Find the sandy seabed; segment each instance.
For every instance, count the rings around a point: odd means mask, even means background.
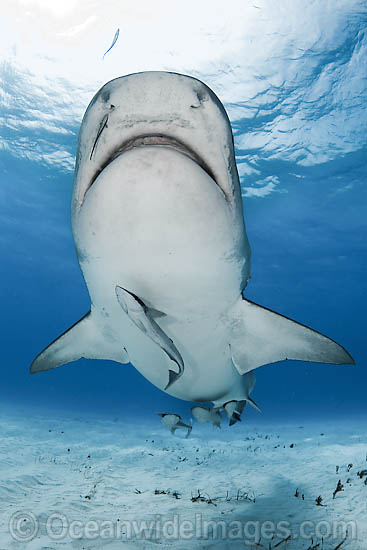
[[[186,439],[184,430],[174,436],[162,426],[158,417],[145,421],[69,415],[52,412],[7,410],[0,414],[0,550],[106,549],[175,548],[179,549],[336,550],[367,550],[367,419],[297,424],[269,424],[244,421],[229,429],[224,423],[221,430],[195,424],[190,436]]]

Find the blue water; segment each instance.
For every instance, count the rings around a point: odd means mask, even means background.
[[[340,3],[346,8],[335,15],[335,31],[322,43],[322,31],[312,47],[303,50],[293,39],[277,59],[277,68],[252,65],[243,84],[241,101],[230,101],[230,88],[222,95],[233,125],[244,198],[245,220],[252,250],[252,278],[245,295],[250,299],[313,327],[342,344],[356,360],[356,366],[331,366],[290,362],[259,368],[253,397],[261,405],[264,419],[354,416],[366,412],[367,373],[366,362],[367,168],[366,110],[367,90],[367,65],[366,8],[358,1]],[[64,133],[56,133],[45,125],[33,126],[25,123],[52,113],[54,103],[45,101],[39,95],[31,76],[17,68],[16,59],[4,59],[0,71],[3,100],[0,106],[2,125],[0,132],[0,220],[1,370],[0,400],[18,406],[25,404],[48,408],[100,412],[104,414],[150,415],[159,410],[188,412],[189,404],[169,397],[151,385],[132,367],[109,362],[81,360],[77,363],[35,376],[27,374],[31,361],[48,343],[88,311],[89,299],[74,250],[70,224],[70,202],[73,176],[71,167],[82,113],[67,116],[68,104],[74,98],[71,84],[64,84],[70,94],[62,103]],[[220,75],[229,76],[232,68],[223,67],[216,73],[195,70],[191,73],[207,82],[221,98]],[[85,107],[97,88],[76,99]],[[258,84],[258,91],[249,93],[248,80]],[[295,71],[288,70],[294,59],[299,60]],[[246,409],[246,415],[253,417],[259,413]],[[242,87],[237,79],[235,97]]]

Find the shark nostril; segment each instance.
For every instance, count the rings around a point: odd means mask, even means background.
[[[196,90],[196,94],[198,102],[198,104],[191,104],[190,107],[193,108],[197,108],[201,107],[204,102],[208,101],[208,97],[207,93],[203,90]]]

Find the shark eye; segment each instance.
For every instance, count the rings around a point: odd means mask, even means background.
[[[197,90],[197,97],[200,104],[201,104],[209,99],[207,95],[203,90],[199,90],[198,92]]]
[[[107,89],[106,89],[102,91],[101,95],[101,99],[103,103],[107,104],[110,98],[110,91]]]

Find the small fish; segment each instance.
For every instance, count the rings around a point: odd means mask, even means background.
[[[193,416],[198,422],[202,424],[207,423],[212,423],[214,427],[221,428],[221,417],[219,408],[212,407],[212,408],[204,406],[195,406],[191,408],[191,410]]]
[[[157,413],[161,418],[162,424],[170,430],[173,435],[177,428],[183,428],[188,430],[187,433],[186,438],[188,438],[190,434],[192,429],[192,425],[188,425],[183,422],[181,416],[177,414],[171,413]]]
[[[103,56],[103,60],[105,56],[110,50],[111,50],[117,41],[119,36],[120,29],[118,28],[115,34],[111,45],[108,50],[107,50]]]

